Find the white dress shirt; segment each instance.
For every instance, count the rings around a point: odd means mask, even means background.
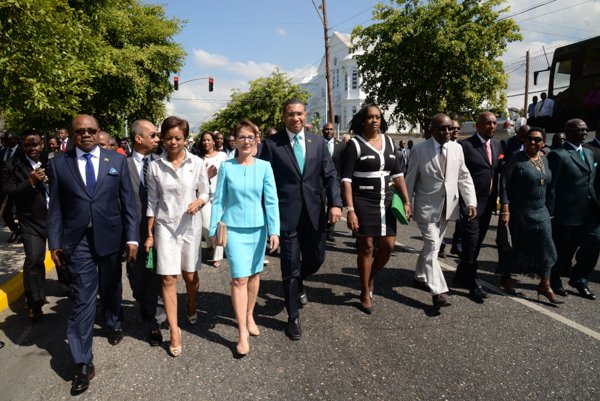
[[[26,158],[30,164],[34,171],[42,166],[41,162],[36,162],[31,159],[26,155]],[[44,187],[45,193],[46,205],[48,208],[49,204],[49,191],[48,184],[46,183],[41,183]]]
[[[87,159],[83,156],[87,153],[76,147],[77,162],[79,171],[85,185],[87,185],[86,178],[86,167]],[[95,176],[97,181],[98,176],[99,162],[100,154],[100,150],[99,146],[96,146],[88,153],[92,155],[91,159],[94,169]]]

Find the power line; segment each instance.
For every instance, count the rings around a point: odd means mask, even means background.
[[[519,23],[528,21],[539,18],[543,16],[544,16],[559,12],[572,8],[588,3],[596,1],[594,0],[587,0],[570,6],[569,6],[559,9],[551,11],[547,13],[542,14],[530,18],[517,21],[515,21]]]
[[[516,12],[505,17],[499,19],[499,20],[503,20],[517,16],[533,10],[548,4],[555,2],[557,0],[550,0],[545,2],[544,2],[520,11]]]

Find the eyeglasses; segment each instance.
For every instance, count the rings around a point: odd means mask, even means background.
[[[74,130],[74,133],[77,135],[84,135],[86,132],[91,135],[96,135],[99,130],[100,129],[92,128],[78,128]]]
[[[251,143],[255,142],[255,137],[253,136],[240,136],[236,138],[241,142],[247,141],[247,142]]]
[[[543,139],[544,138],[540,137],[529,136],[526,138],[527,142],[531,142],[532,141],[537,144],[543,141]]]

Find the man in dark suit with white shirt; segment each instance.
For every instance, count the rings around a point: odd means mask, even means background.
[[[134,194],[136,201],[136,206],[139,228],[140,243],[145,243],[148,234],[146,213],[147,207],[147,191],[145,181],[146,172],[150,163],[159,158],[155,153],[158,148],[159,136],[159,131],[154,124],[146,120],[137,120],[132,124],[130,131],[132,146],[131,156],[127,159]],[[162,342],[160,326],[166,319],[163,303],[160,297],[161,285],[161,280],[154,270],[146,268],[147,254],[142,246],[138,251],[137,257],[133,263],[127,263],[127,273],[134,298],[139,302],[142,319],[148,322],[148,329],[147,340],[151,346],[159,346]]]
[[[74,294],[73,309],[67,328],[67,338],[76,367],[70,394],[76,395],[86,391],[95,373],[92,351],[93,329],[96,311],[96,296],[100,295],[110,345],[118,345],[123,338],[121,300],[122,302],[121,256],[125,247],[128,262],[133,262],[137,252],[139,236],[134,196],[126,158],[114,152],[97,147],[99,127],[97,120],[89,115],[81,114],[72,119],[71,130],[76,147],[70,151],[53,157],[49,162],[50,201],[48,212],[48,243],[52,260],[58,268],[67,268],[72,276]]]
[[[477,132],[472,136],[460,142],[462,146],[466,165],[472,177],[477,197],[477,216],[470,220],[463,201],[461,205],[462,213],[462,250],[454,281],[458,285],[468,289],[472,298],[479,303],[488,296],[477,280],[478,258],[480,249],[488,229],[492,213],[497,208],[498,184],[498,179],[500,164],[499,156],[502,152],[500,143],[493,138],[496,132],[497,120],[493,112],[483,112],[478,117],[476,123]]]
[[[596,164],[596,175],[594,183],[595,193],[596,191],[596,196],[599,202],[600,207],[600,175],[599,171],[600,161],[600,122],[599,120],[596,126],[599,127],[596,131],[595,138],[588,142],[583,145],[587,149],[591,150],[594,156],[594,161]]]
[[[333,123],[329,122],[324,125],[322,131],[328,151],[331,155],[334,166],[336,170],[338,183],[341,178],[342,160],[342,155],[345,147],[344,143],[335,137],[336,133]],[[335,242],[334,234],[335,223],[328,223],[327,228],[327,241],[331,242]]]
[[[330,155],[323,139],[305,130],[306,114],[304,103],[296,99],[290,99],[283,106],[283,117],[285,128],[272,137],[266,138],[260,158],[271,162],[277,186],[281,221],[281,266],[285,301],[288,314],[288,324],[285,331],[287,336],[293,340],[299,340],[301,336],[299,313],[300,304],[306,304],[308,300],[304,288],[303,281],[319,269],[325,258],[326,230],[327,223],[335,223],[340,220],[342,203],[337,174]],[[326,188],[328,213],[327,214],[322,194],[322,188]]]
[[[547,207],[552,219],[553,238],[557,252],[558,259],[551,272],[551,285],[554,292],[562,296],[567,295],[560,278],[561,273],[571,276],[567,284],[577,290],[580,296],[592,300],[596,298],[587,285],[588,277],[594,269],[600,253],[600,208],[594,187],[597,167],[592,151],[582,145],[587,135],[587,125],[582,119],[570,119],[565,125],[566,141],[561,148],[555,149],[547,156],[549,167],[552,172],[552,179],[547,188]],[[575,257],[576,264],[571,268],[571,260]]]

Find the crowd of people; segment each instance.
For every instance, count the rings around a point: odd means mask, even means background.
[[[61,281],[74,302],[66,335],[76,368],[71,394],[85,392],[95,374],[92,351],[93,328],[98,295],[110,344],[117,345],[124,339],[121,274],[124,260],[131,289],[147,327],[149,345],[158,347],[163,342],[161,325],[169,325],[168,353],[175,358],[184,352],[184,341],[178,320],[177,283],[180,274],[185,282],[187,324],[196,325],[202,240],[210,250],[206,261],[219,268],[226,256],[231,278],[231,300],[239,331],[234,353],[239,358],[250,353],[250,337],[261,335],[253,315],[267,252],[279,251],[284,302],[288,317],[285,333],[291,340],[301,340],[300,308],[310,302],[305,282],[325,262],[327,241],[335,241],[334,228],[345,209],[347,226],[356,240],[361,312],[373,314],[378,274],[389,261],[398,232],[393,197],[401,200],[400,213],[416,222],[424,243],[416,264],[413,287],[430,292],[434,308],[451,306],[451,298],[438,258],[445,257],[444,238],[449,221],[456,220],[451,252],[460,258],[453,285],[466,288],[474,301],[483,302],[488,295],[477,278],[479,253],[493,214],[500,208],[497,235],[500,287],[515,296],[512,274],[537,274],[540,278],[537,294],[558,305],[567,295],[561,276],[585,299],[596,299],[586,284],[600,253],[600,175],[595,174],[600,160],[600,134],[586,144],[587,125],[580,119],[568,120],[563,135],[556,134],[551,147],[547,147],[544,129],[522,125],[517,135],[503,144],[495,139],[496,115],[485,111],[477,117],[475,134],[458,142],[461,125],[442,112],[433,116],[424,142],[396,145],[386,133],[388,125],[378,105],[366,104],[354,116],[342,141],[337,138],[333,123],[324,124],[321,137],[307,130],[305,104],[292,98],[282,106],[283,129],[266,128],[262,144],[259,128],[249,120],[240,121],[228,137],[216,132],[204,132],[191,144],[188,121],[173,116],[166,118],[158,129],[151,121],[138,120],[131,125],[129,142],[113,144],[92,115],[75,115],[69,130],[60,130],[44,149],[43,137],[37,130],[25,130],[19,139],[13,131],[4,132],[0,154],[2,173],[3,218],[25,250],[24,285],[31,321],[41,320],[46,297],[44,259],[47,244]]]

